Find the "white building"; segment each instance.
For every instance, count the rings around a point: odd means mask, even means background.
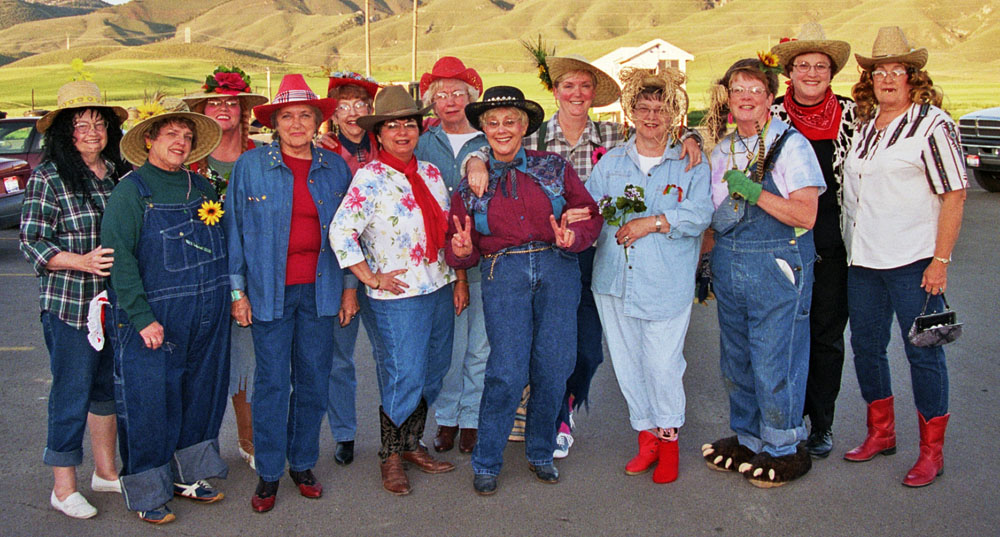
[[[693,55],[663,40],[657,38],[641,45],[633,47],[623,47],[609,53],[593,61],[592,63],[613,77],[617,83],[619,74],[624,67],[634,67],[652,69],[659,67],[672,67],[686,73],[686,63],[695,59]],[[599,115],[611,114],[621,121],[621,109],[619,101],[608,106],[594,109],[595,113]]]

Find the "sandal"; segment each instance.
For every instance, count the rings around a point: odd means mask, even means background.
[[[741,465],[751,460],[755,455],[750,449],[739,443],[737,436],[724,438],[710,444],[704,444],[702,447],[702,454],[707,463],[708,467],[714,470],[725,472],[732,471],[736,472]]]
[[[254,446],[252,440],[238,439],[238,450],[241,457],[253,470],[256,470],[254,454]]]
[[[738,471],[754,485],[760,488],[771,488],[781,486],[806,474],[811,468],[812,460],[807,450],[800,443],[794,454],[778,457],[774,457],[764,452],[755,455],[751,460],[740,465]]]

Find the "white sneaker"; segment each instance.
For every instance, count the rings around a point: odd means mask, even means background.
[[[561,432],[557,434],[556,447],[553,453],[553,458],[557,459],[561,459],[565,458],[569,455],[569,451],[574,442],[574,437],[569,433]]]
[[[95,472],[92,476],[91,486],[91,490],[95,492],[106,492],[121,493],[121,485],[119,479],[109,480],[104,479],[99,476]]]
[[[63,501],[59,501],[54,491],[51,492],[50,502],[52,507],[70,517],[80,519],[85,519],[94,517],[97,513],[97,509],[92,506],[83,495],[78,492],[74,492]]]

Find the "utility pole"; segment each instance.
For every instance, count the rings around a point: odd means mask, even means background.
[[[369,0],[365,0],[364,15],[365,18],[364,23],[365,45],[365,71],[366,77],[371,77],[371,62],[370,39],[370,28],[369,23],[370,19],[369,4]]]
[[[412,50],[411,73],[411,80],[416,81],[417,59],[417,12],[418,0],[413,0],[413,17],[412,40]]]

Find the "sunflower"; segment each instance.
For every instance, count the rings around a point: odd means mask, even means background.
[[[141,105],[137,107],[137,115],[136,120],[141,121],[165,113],[166,109],[157,102],[152,102]]]
[[[773,73],[778,74],[783,70],[779,66],[779,60],[776,55],[766,51],[758,51],[757,56],[761,64],[761,71],[768,73]]]
[[[206,200],[198,210],[198,217],[207,225],[214,225],[218,223],[224,213],[222,206],[218,201]]]

